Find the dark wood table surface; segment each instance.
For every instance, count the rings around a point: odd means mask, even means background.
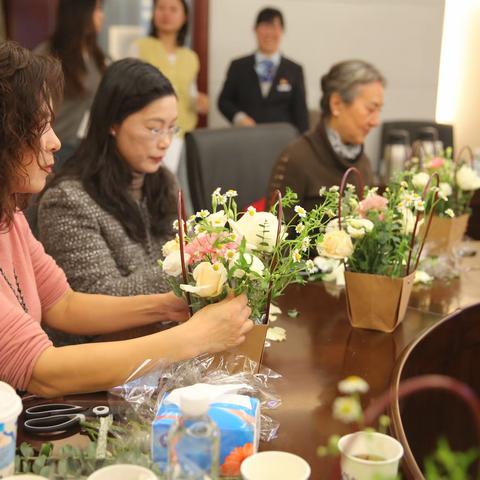
[[[415,286],[405,318],[393,333],[384,333],[350,328],[346,313],[344,290],[328,284],[313,283],[302,286],[291,286],[278,302],[284,313],[271,325],[286,328],[287,341],[272,344],[265,350],[263,364],[281,374],[282,378],[274,383],[282,399],[281,406],[267,413],[280,423],[277,438],[267,443],[261,441],[260,450],[283,450],[298,454],[308,461],[312,469],[312,479],[329,479],[334,465],[334,460],[317,457],[316,451],[318,446],[326,443],[331,434],[341,434],[349,430],[346,426],[332,418],[331,409],[333,400],[338,396],[337,382],[349,375],[360,375],[370,384],[370,391],[363,399],[364,407],[389,388],[391,375],[395,362],[405,347],[421,333],[445,316],[457,309],[480,301],[480,242],[470,242],[469,247],[475,249],[476,255],[462,258],[460,262],[460,277],[447,282],[437,280],[429,287]],[[74,402],[83,402],[87,405],[99,404],[106,394],[67,397]],[[23,432],[20,424],[18,440],[37,441]],[[298,317],[292,319],[286,314],[290,308],[300,311]]]

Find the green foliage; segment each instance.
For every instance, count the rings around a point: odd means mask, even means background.
[[[438,440],[436,451],[430,456],[425,459],[424,466],[424,473],[426,480],[473,480],[469,473],[469,469],[475,461],[479,459],[479,448],[473,448],[465,452],[456,452],[452,451],[446,439],[442,438]]]

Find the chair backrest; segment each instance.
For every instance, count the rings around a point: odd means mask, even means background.
[[[391,130],[403,130],[409,133],[410,144],[419,139],[422,134],[422,129],[429,127],[435,128],[438,133],[438,138],[443,144],[444,148],[449,147],[454,147],[453,136],[453,126],[446,124],[440,124],[433,121],[407,120],[400,120],[396,121],[382,122],[379,158],[383,159],[384,150]]]
[[[218,186],[224,190],[235,189],[239,193],[238,202],[239,208],[245,208],[252,203],[264,198],[267,193],[268,184],[272,169],[280,153],[298,134],[297,129],[288,123],[261,124],[255,127],[237,127],[217,129],[201,129],[190,132],[186,136],[186,147],[188,180],[193,207],[197,211],[204,208],[210,208],[211,204],[210,195]]]
[[[451,392],[440,390],[423,391],[398,400],[398,387],[403,380],[426,374],[437,374],[450,376],[469,385],[480,397],[480,377],[477,366],[480,355],[480,302],[454,313],[429,329],[417,340],[406,349],[398,361],[392,377],[392,387],[393,397],[391,407],[391,415],[393,434],[404,445],[404,470],[408,477],[417,480],[422,479],[421,467],[425,458],[435,451],[437,439],[446,437],[453,451],[464,451],[478,446],[480,432],[476,431],[471,411],[463,401]],[[478,472],[478,464],[473,467]]]

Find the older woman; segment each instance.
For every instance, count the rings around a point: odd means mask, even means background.
[[[53,119],[51,105],[63,87],[60,63],[47,57],[39,57],[11,41],[0,44],[0,176],[2,180],[0,187],[0,379],[19,389],[43,396],[54,396],[70,393],[103,390],[123,382],[149,358],[151,365],[190,358],[202,353],[219,351],[242,342],[245,334],[253,325],[248,318],[250,311],[244,296],[209,306],[196,314],[187,322],[163,332],[125,341],[61,347],[54,347],[41,326],[46,325],[74,334],[93,334],[108,333],[166,320],[181,320],[186,318],[186,305],[171,293],[123,297],[77,293],[70,289],[63,272],[33,236],[23,215],[19,210],[30,196],[42,190],[54,163],[53,155],[61,146],[50,124]]]
[[[379,125],[379,116],[383,103],[385,79],[377,69],[368,63],[360,60],[352,60],[335,64],[321,80],[322,97],[320,104],[322,115],[316,127],[297,139],[282,152],[273,170],[269,185],[270,198],[275,188],[284,191],[288,186],[296,192],[303,207],[310,209],[319,201],[319,191],[321,187],[328,187],[339,184],[344,173],[349,167],[354,166],[359,169],[366,184],[372,184],[374,180],[370,162],[363,149],[363,143],[370,130]]]

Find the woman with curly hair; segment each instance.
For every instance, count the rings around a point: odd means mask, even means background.
[[[125,341],[54,347],[42,327],[46,325],[73,334],[96,334],[109,333],[168,320],[186,320],[186,304],[171,293],[122,297],[78,293],[71,289],[62,271],[33,236],[21,210],[30,196],[42,190],[54,163],[53,155],[61,145],[51,126],[53,118],[52,106],[62,89],[62,74],[59,62],[50,58],[37,56],[13,42],[0,44],[0,339],[0,379],[19,389],[46,397],[107,389],[123,382],[147,360],[151,366],[190,358],[203,353],[220,351],[243,342],[245,333],[254,326],[248,318],[250,312],[245,295],[202,309],[188,321],[168,330]]]

